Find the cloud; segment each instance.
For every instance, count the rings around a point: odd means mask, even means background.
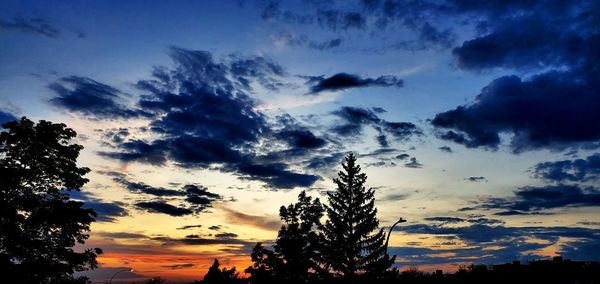
[[[387,136],[390,135],[397,140],[406,140],[414,136],[422,135],[422,131],[415,125],[409,122],[392,122],[382,119],[378,116],[376,111],[366,108],[344,106],[332,113],[333,114],[341,119],[341,123],[336,123],[336,126],[332,127],[331,131],[341,136],[346,137],[350,136],[355,137],[360,136],[365,126],[371,126],[381,135]],[[389,146],[386,139],[386,143],[380,143],[381,147]]]
[[[395,40],[394,49],[421,50],[435,48],[447,48],[453,45],[456,39],[455,32],[449,28],[439,28],[444,22],[439,21],[442,13],[444,17],[450,14],[455,17],[462,13],[453,8],[453,2],[446,3],[438,1],[434,2],[424,1],[415,2],[397,1],[356,1],[359,3],[349,3],[339,4],[334,2],[304,3],[300,9],[296,6],[286,6],[284,2],[265,1],[259,2],[259,6],[262,10],[262,19],[270,21],[281,21],[289,24],[306,25],[315,25],[321,28],[336,32],[342,31],[346,34],[357,33],[374,37],[381,41],[388,40],[382,35],[388,26],[396,33],[403,35],[401,40]],[[406,39],[407,33],[410,39]],[[415,36],[410,37],[411,33]]]
[[[279,136],[268,122],[265,115],[255,109],[256,103],[246,92],[252,91],[251,82],[256,82],[264,87],[272,90],[280,87],[281,83],[277,78],[285,74],[284,70],[269,59],[261,57],[246,57],[232,56],[220,61],[215,60],[210,52],[189,50],[172,47],[170,55],[176,64],[175,68],[169,69],[158,67],[154,70],[152,79],[142,80],[136,84],[139,89],[147,93],[140,98],[137,105],[145,112],[153,116],[149,129],[161,137],[154,140],[148,141],[131,139],[117,145],[120,151],[100,152],[103,156],[128,162],[140,162],[160,166],[171,161],[184,168],[206,168],[216,165],[219,170],[233,173],[245,179],[259,180],[274,188],[289,188],[312,185],[319,177],[315,175],[295,172],[282,163],[257,160],[256,148],[264,138],[275,137],[284,140],[291,149],[318,147],[326,142],[300,126],[284,128]]]
[[[123,186],[129,191],[133,193],[151,195],[155,197],[162,198],[176,197],[181,202],[180,207],[174,208],[164,202],[144,202],[135,204],[139,208],[146,209],[151,212],[163,213],[175,216],[180,216],[189,214],[187,210],[195,213],[199,213],[212,206],[212,202],[224,199],[219,195],[208,191],[207,187],[193,184],[184,184],[180,190],[169,189],[161,187],[155,187],[139,182],[132,182],[128,180],[126,175],[118,172],[104,172],[105,175],[111,176],[114,181]],[[187,209],[185,210],[178,210],[180,209]]]
[[[536,164],[533,169],[533,177],[559,182],[570,181],[582,182],[597,179],[600,175],[600,154],[596,153],[584,159],[566,160],[550,162],[544,162]]]
[[[424,220],[428,221],[446,223],[458,223],[466,221],[465,219],[456,217],[426,217],[428,218],[424,218]]]
[[[114,239],[144,239],[148,238],[146,235],[138,233],[122,232],[111,232],[97,231],[93,233],[95,234],[93,235],[97,236]]]
[[[409,162],[405,163],[404,166],[410,168],[422,168],[423,166],[415,157],[411,157]]]
[[[524,70],[576,65],[583,63],[574,61],[590,55],[588,48],[593,48],[594,32],[588,27],[582,27],[577,31],[573,31],[572,28],[591,23],[591,19],[577,18],[587,11],[573,11],[574,17],[563,14],[559,16],[563,22],[554,21],[548,24],[547,19],[555,15],[543,15],[543,11],[537,11],[533,13],[528,13],[521,16],[513,15],[510,20],[494,23],[489,32],[470,40],[465,41],[462,45],[452,50],[460,68],[468,70],[480,70],[504,67]],[[578,45],[589,45],[576,48],[572,48]],[[578,9],[574,7],[566,7],[566,9]]]
[[[318,10],[317,13],[317,23],[322,27],[326,27],[335,30],[340,29],[344,30],[349,29],[357,29],[364,28],[366,23],[366,19],[358,12],[344,12],[337,10]]]
[[[4,123],[17,120],[17,118],[13,115],[11,113],[5,112],[0,110],[0,125],[4,124]]]
[[[24,33],[37,34],[56,39],[60,37],[61,31],[56,27],[49,21],[45,19],[37,17],[28,19],[20,16],[14,18],[10,21],[0,20],[0,30],[13,31]]]
[[[216,239],[217,238],[224,239],[237,238],[238,236],[237,234],[233,233],[219,233],[214,235]]]
[[[332,153],[325,155],[316,155],[311,157],[303,163],[305,168],[321,171],[325,171],[339,165],[343,158],[345,154],[343,153]]]
[[[533,149],[566,147],[575,144],[597,141],[600,137],[600,126],[591,122],[600,119],[600,109],[595,108],[600,105],[595,103],[599,98],[596,93],[596,83],[571,72],[553,72],[537,75],[526,82],[515,76],[507,76],[494,80],[491,84],[484,88],[473,105],[460,106],[453,110],[437,114],[431,123],[438,128],[450,128],[460,132],[449,131],[441,135],[442,139],[449,140],[470,147],[483,147],[496,149],[500,142],[500,132],[514,133],[510,145],[514,153]]]
[[[595,239],[600,231],[591,229],[574,227],[507,227],[500,225],[494,226],[475,224],[460,227],[440,225],[434,225],[416,224],[412,225],[400,226],[395,228],[396,231],[401,231],[406,233],[415,234],[448,235],[455,236],[471,245],[480,245],[484,243],[491,244],[512,240],[521,242],[526,240],[525,236],[532,238],[536,238],[556,242],[559,237],[582,238]]]
[[[181,244],[186,245],[217,245],[221,244],[228,245],[243,245],[254,244],[257,242],[251,242],[231,237],[232,238],[219,238],[211,239],[203,238],[197,235],[189,235],[184,238],[174,238],[161,236],[157,237],[153,237],[152,240],[162,242],[162,246],[179,245]]]
[[[564,4],[533,1],[527,4],[503,5],[499,13],[510,16],[505,18],[484,14],[488,21],[483,23],[483,33],[452,50],[459,68],[479,72],[498,68],[534,72],[532,76],[524,77],[510,75],[499,77],[484,87],[473,103],[437,114],[432,121],[433,126],[449,130],[440,134],[441,138],[471,147],[497,148],[500,143],[500,133],[513,134],[509,145],[515,153],[542,148],[560,149],[592,143],[600,139],[600,126],[591,122],[600,119],[600,99],[597,78],[600,74],[598,66],[598,53],[600,34],[596,28],[594,17],[588,17],[598,6],[590,1],[575,1]],[[491,11],[491,6],[462,6],[478,13]]]
[[[141,112],[130,109],[121,103],[122,97],[122,93],[115,88],[98,82],[86,77],[73,76],[62,78],[48,86],[58,95],[50,100],[53,105],[75,112],[94,117],[105,118],[128,118],[140,116]]]
[[[291,172],[292,171],[287,170],[288,165],[283,163],[274,163],[265,165],[259,164],[253,164],[247,163],[245,164],[238,164],[233,168],[231,169],[243,174],[245,178],[248,178],[254,180],[259,180],[264,182],[270,186],[276,188],[309,187],[321,178],[316,175]]]
[[[600,258],[598,252],[581,252],[582,248],[591,249],[598,246],[598,238],[600,230],[577,227],[516,227],[504,226],[500,220],[479,218],[484,220],[470,219],[472,224],[464,226],[457,225],[462,218],[455,220],[447,216],[452,222],[429,224],[414,224],[396,227],[394,231],[400,231],[406,234],[426,235],[437,239],[450,240],[432,244],[427,247],[389,247],[392,253],[400,256],[397,262],[402,265],[428,265],[474,263],[484,263],[488,264],[510,262],[517,256],[522,260],[534,260],[546,256],[543,249],[560,246],[560,256],[576,259],[587,260]],[[441,220],[446,220],[443,216]]]
[[[277,140],[286,142],[289,146],[288,153],[293,152],[300,152],[303,156],[308,151],[321,148],[327,145],[328,141],[322,137],[318,137],[310,130],[299,123],[292,117],[289,115],[284,115],[277,117],[277,124],[284,126],[278,130],[274,130],[274,136]]]
[[[229,223],[251,226],[254,227],[269,231],[276,231],[280,229],[281,223],[279,218],[268,216],[263,216],[251,215],[247,214],[225,207],[219,207],[225,213],[225,217]]]
[[[403,87],[403,80],[391,75],[387,75],[374,78],[361,78],[360,76],[346,73],[338,73],[328,77],[311,77],[308,82],[312,85],[310,88],[310,94],[316,94],[325,91],[338,91],[352,88],[375,87]]]
[[[473,224],[486,225],[497,225],[504,224],[505,222],[501,220],[497,219],[492,219],[480,217],[481,218],[474,218],[466,220],[468,222]]]
[[[187,208],[174,206],[163,201],[146,201],[142,202],[137,202],[135,205],[137,208],[145,210],[149,212],[156,213],[162,213],[167,214],[171,216],[178,217],[192,214],[195,212]]]
[[[453,153],[452,149],[448,146],[442,146],[438,148],[440,151],[448,153]]]
[[[181,264],[165,265],[161,267],[167,268],[172,270],[176,270],[181,269],[190,268],[195,266],[195,264],[191,263],[183,263],[185,264]]]
[[[307,47],[311,49],[322,51],[328,50],[339,47],[343,41],[341,38],[336,38],[327,40],[319,41],[309,39],[309,37],[305,35],[298,36],[292,33],[280,33],[273,37],[276,45],[278,46],[282,45],[294,47]]]
[[[82,201],[84,203],[83,208],[93,209],[97,215],[94,219],[98,222],[114,222],[119,217],[124,217],[129,215],[128,210],[125,208],[126,204],[120,201],[106,202],[96,198],[91,194],[86,192],[78,191],[62,191],[69,195],[71,199]]]
[[[470,177],[464,179],[471,182],[487,182],[487,179],[485,177],[481,176],[474,176]]]
[[[199,228],[203,226],[200,224],[197,225],[187,225],[180,227],[177,228],[177,230],[186,230],[190,229]]]
[[[600,206],[600,191],[592,187],[582,188],[576,185],[571,185],[560,184],[556,185],[550,185],[538,187],[529,186],[520,188],[514,191],[514,196],[503,198],[487,198],[481,201],[474,207],[465,208],[465,210],[481,209],[486,210],[503,210],[494,215],[505,216],[531,214],[540,214],[542,210],[547,210],[574,207],[596,207]]]
[[[592,226],[600,226],[600,222],[588,221],[582,221],[577,223],[578,224]]]
[[[107,172],[106,174],[112,177],[113,181],[114,181],[123,186],[129,191],[135,193],[141,193],[151,195],[158,197],[171,196],[183,196],[186,194],[184,191],[168,189],[160,187],[155,187],[139,182],[132,182],[127,179],[126,175],[121,173],[115,172]]]

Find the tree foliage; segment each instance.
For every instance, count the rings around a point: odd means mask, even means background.
[[[86,279],[76,279],[71,275],[75,272],[97,267],[96,256],[103,251],[97,248],[77,252],[72,248],[77,244],[83,244],[88,237],[87,233],[96,215],[93,210],[82,208],[83,203],[71,200],[66,191],[79,190],[88,180],[82,176],[89,172],[88,168],[77,166],[76,161],[83,146],[68,143],[76,136],[76,132],[62,124],[56,124],[43,120],[36,124],[25,117],[20,120],[7,123],[2,126],[7,130],[0,133],[0,267],[4,277],[11,279],[10,283],[62,283],[84,281]]]
[[[303,191],[299,194],[297,203],[280,207],[280,216],[283,223],[274,246],[274,251],[264,248],[259,242],[252,252],[253,265],[245,271],[250,274],[250,283],[271,283],[281,281],[296,283],[306,283],[312,280],[332,281],[331,273],[347,280],[359,277],[376,278],[385,278],[396,275],[397,270],[389,270],[396,257],[389,257],[385,243],[385,235],[376,216],[377,212],[374,202],[374,189],[366,189],[364,185],[367,177],[356,163],[356,157],[350,153],[342,164],[343,170],[338,173],[338,178],[334,179],[337,189],[328,193],[329,205],[324,207],[318,198],[314,200]],[[323,225],[320,220],[327,212],[327,220]]]
[[[253,249],[251,255],[252,265],[244,270],[249,275],[248,279],[250,283],[278,283],[282,281],[286,278],[284,274],[284,263],[282,259],[276,255],[273,251],[266,248],[261,243],[257,243]]]
[[[199,283],[214,284],[233,284],[242,282],[237,272],[235,266],[229,269],[225,268],[220,268],[220,264],[218,260],[219,259],[215,259],[212,266],[209,268],[208,272],[204,277],[203,281]]]
[[[314,199],[304,191],[299,194],[297,203],[281,207],[279,215],[283,223],[274,246],[274,251],[264,248],[259,242],[255,247],[252,253],[252,266],[246,269],[252,283],[263,283],[277,281],[284,281],[294,283],[306,283],[313,273],[320,271],[320,248],[317,230],[321,225],[320,220],[324,212],[323,207],[318,198]]]
[[[310,276],[308,271],[318,272],[321,270],[319,264],[321,260],[320,241],[316,230],[321,226],[320,220],[323,215],[324,209],[318,198],[314,199],[306,195],[305,190],[299,194],[297,203],[288,205],[287,207],[281,206],[279,215],[284,223],[279,231],[275,246],[275,252],[282,257],[285,263],[285,274],[290,282],[297,283],[305,283]]]
[[[376,277],[381,277],[393,263],[394,259],[387,256],[384,243],[385,237],[383,230],[379,228],[379,222],[376,216],[377,212],[374,202],[374,192],[372,188],[366,189],[365,184],[367,178],[366,174],[361,172],[361,168],[356,162],[356,157],[350,153],[342,164],[343,169],[333,181],[337,186],[336,190],[328,192],[328,206],[326,206],[327,220],[322,229],[324,265],[329,269],[345,278],[352,279],[358,274]]]

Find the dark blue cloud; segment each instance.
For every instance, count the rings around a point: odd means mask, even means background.
[[[39,17],[29,18],[28,19],[20,16],[14,18],[10,21],[0,20],[0,30],[13,31],[24,33],[37,34],[45,36],[51,38],[59,38],[61,31],[54,24],[47,20]]]
[[[475,33],[452,51],[458,68],[478,72],[484,72],[495,69],[525,71],[526,76],[506,76],[498,78],[486,86],[474,102],[439,114],[433,120],[434,126],[446,129],[439,137],[470,147],[482,147],[495,150],[500,143],[500,133],[512,134],[511,147],[514,152],[543,148],[557,149],[598,141],[600,137],[600,127],[594,122],[599,120],[600,108],[599,84],[596,78],[600,77],[600,46],[599,15],[600,7],[597,1],[582,0],[578,1],[460,1],[456,0],[438,1],[363,1],[359,3],[342,4],[333,2],[303,3],[301,8],[281,2],[268,6],[273,12],[269,18],[284,20],[283,15],[289,10],[299,18],[303,15],[320,21],[304,21],[303,24],[319,24],[325,28],[336,30],[344,26],[342,14],[357,13],[370,20],[356,27],[370,31],[375,36],[383,29],[407,29],[415,34],[414,38],[396,43],[397,47],[415,49],[452,46],[456,35],[453,29],[467,27],[475,29]],[[345,75],[323,80],[324,87],[315,84],[313,92],[357,84],[358,78]],[[381,145],[387,144],[384,136],[379,136]]]
[[[551,185],[539,187],[522,187],[515,191],[513,196],[505,198],[488,198],[482,201],[474,207],[463,208],[463,211],[476,209],[493,210],[502,210],[495,215],[505,216],[531,214],[543,214],[545,210],[550,210],[559,208],[576,207],[596,207],[600,206],[600,191],[592,187],[583,188],[576,185],[568,185],[561,184],[557,185]]]
[[[308,82],[312,85],[310,89],[311,90],[310,94],[314,94],[325,91],[336,91],[353,88],[372,87],[403,87],[403,80],[394,76],[388,75],[375,78],[361,78],[360,76],[346,73],[339,73],[326,78],[322,76],[320,77],[312,77]]]
[[[306,154],[307,151],[324,147],[328,143],[327,140],[321,137],[317,137],[312,131],[298,123],[294,118],[289,115],[283,115],[278,117],[277,118],[277,124],[284,125],[282,129],[274,131],[274,137],[278,140],[286,142],[290,148],[301,152],[301,154]]]
[[[544,162],[536,164],[533,169],[533,175],[537,178],[541,178],[552,181],[559,181],[557,182],[570,181],[583,182],[598,178],[600,175],[600,154],[596,153],[584,159],[566,160],[550,162]]]
[[[453,153],[452,149],[448,146],[442,146],[438,148],[440,151],[448,153]]]
[[[422,168],[424,165],[418,161],[415,157],[411,157],[409,161],[404,164],[405,167],[412,168]]]
[[[17,118],[13,115],[7,112],[4,112],[0,110],[0,125],[3,125],[4,123],[17,120]]]
[[[464,179],[471,182],[487,182],[487,179],[485,177],[481,176],[474,176],[470,177]]]
[[[305,167],[309,169],[317,170],[322,171],[328,170],[335,167],[339,165],[343,158],[345,154],[343,153],[331,153],[331,154],[320,156],[314,156],[307,160]]]
[[[277,188],[309,187],[321,178],[316,175],[297,173],[288,170],[288,165],[281,163],[276,163],[264,165],[262,164],[254,164],[246,163],[244,164],[237,164],[234,169],[248,178],[262,181],[272,187]]]
[[[458,223],[466,221],[465,219],[456,217],[449,217],[443,216],[445,217],[428,217],[423,219],[426,221],[438,222],[445,223]]]
[[[342,12],[344,11],[329,9],[331,10],[318,10],[316,16],[317,22],[320,26],[335,30],[359,29],[364,28],[366,24],[366,20],[363,15],[357,12]]]
[[[600,97],[598,93],[600,70],[598,66],[600,57],[600,32],[598,28],[598,4],[593,1],[572,1],[568,2],[554,1],[530,1],[526,3],[497,3],[493,5],[468,5],[463,3],[455,7],[460,10],[485,16],[480,24],[481,34],[452,50],[459,68],[478,72],[499,68],[538,73],[528,77],[504,76],[496,79],[483,89],[474,103],[438,114],[432,122],[435,127],[450,129],[439,137],[470,147],[482,147],[496,149],[500,142],[499,133],[512,133],[511,147],[514,152],[543,148],[566,148],[600,140],[600,128],[594,121],[600,119]],[[491,16],[492,6],[503,16]]]
[[[186,193],[183,191],[168,189],[160,187],[155,187],[139,182],[132,182],[128,180],[125,174],[114,172],[108,172],[107,175],[111,176],[114,181],[123,186],[129,191],[135,193],[141,193],[155,196],[159,197],[182,196]]]
[[[151,186],[141,182],[133,182],[129,180],[125,174],[114,172],[105,172],[105,174],[111,177],[117,183],[121,185],[130,192],[138,194],[144,194],[153,196],[157,198],[170,198],[174,197],[181,202],[179,208],[189,209],[195,213],[199,213],[212,206],[212,203],[224,199],[219,195],[208,191],[207,187],[191,184],[183,185],[182,189],[178,190]],[[168,209],[161,211],[158,208],[150,211],[172,215]],[[151,205],[143,205],[147,207]],[[137,203],[136,206],[140,207]],[[166,207],[159,207],[162,208],[168,208]]]
[[[268,59],[260,57],[247,57],[231,56],[227,59],[219,61],[213,58],[210,52],[172,48],[170,54],[176,65],[171,69],[156,67],[151,79],[139,81],[136,86],[145,93],[138,102],[139,108],[153,116],[149,129],[153,132],[160,134],[160,138],[151,141],[135,140],[128,140],[117,145],[119,151],[101,152],[104,156],[128,162],[134,161],[156,165],[164,165],[168,162],[173,162],[179,166],[191,168],[206,168],[216,164],[221,171],[231,172],[244,178],[264,181],[268,186],[288,188],[310,185],[320,178],[315,175],[292,172],[287,166],[275,161],[259,160],[255,148],[264,138],[273,137],[288,144],[287,151],[304,151],[322,146],[326,142],[303,127],[290,122],[281,129],[276,130],[268,123],[265,115],[255,109],[256,103],[246,92],[252,90],[250,83],[257,82],[264,87],[271,89],[281,86],[276,76],[283,76],[285,72],[282,68]]]
[[[117,89],[85,77],[72,76],[63,78],[48,86],[58,95],[50,100],[51,103],[62,108],[94,117],[105,118],[127,118],[136,117],[142,114],[140,111],[133,110],[122,104],[121,105],[122,93]]]
[[[192,214],[195,212],[187,208],[174,206],[163,201],[146,201],[142,202],[138,202],[134,205],[138,208],[154,213],[160,213],[167,214],[171,216],[178,217]]]
[[[413,136],[417,136],[422,134],[421,130],[413,123],[405,122],[393,122],[387,121],[379,117],[376,111],[365,108],[345,106],[333,112],[333,114],[339,117],[343,121],[332,128],[331,131],[343,137],[359,137],[361,134],[365,126],[370,126],[379,132],[379,135],[390,135],[397,140],[407,140]],[[385,143],[381,143],[381,139],[377,140],[383,148],[389,146],[386,138]]]
[[[524,242],[530,237],[555,242],[561,237],[578,238],[583,238],[593,240],[597,238],[600,233],[600,230],[575,227],[508,227],[500,225],[494,226],[479,224],[473,224],[466,226],[459,227],[453,226],[447,226],[443,224],[426,225],[426,224],[409,225],[396,227],[395,231],[400,231],[412,234],[425,234],[447,236],[454,236],[470,245],[496,244],[507,241]]]
[[[578,74],[556,71],[533,76],[530,80],[524,81],[515,76],[506,76],[495,80],[483,89],[475,103],[437,114],[432,121],[433,125],[439,128],[454,129],[440,135],[442,139],[449,140],[470,147],[484,147],[496,149],[500,142],[500,132],[512,132],[511,147],[514,152],[520,152],[532,149],[564,147],[597,141],[600,137],[600,125],[592,122],[600,120],[600,104],[598,92],[599,82],[590,78],[591,74]]]
[[[315,25],[323,29],[327,29],[335,32],[342,31],[346,34],[350,32],[364,32],[374,36],[388,27],[393,28],[401,27],[413,32],[416,36],[409,40],[403,39],[397,42],[393,47],[398,48],[414,50],[428,49],[434,47],[448,48],[454,43],[455,37],[454,32],[447,28],[440,28],[438,24],[433,26],[432,22],[438,22],[435,13],[440,12],[446,3],[435,2],[429,3],[425,1],[364,1],[348,2],[319,1],[301,2],[302,7],[283,5],[287,2],[275,1],[259,2],[259,6],[262,10],[262,19],[271,21],[276,20],[291,24],[310,25]]]
[[[280,33],[276,35],[275,34],[274,39],[279,42],[284,42],[287,46],[296,47],[307,47],[311,49],[322,51],[329,50],[338,47],[342,44],[343,40],[341,38],[337,38],[326,40],[319,41],[315,40],[311,40],[308,36],[304,35],[299,36],[292,33]]]
[[[315,148],[319,148],[324,146],[328,142],[324,139],[316,136],[311,132],[306,130],[284,130],[277,133],[276,135],[279,139],[287,142],[291,147],[300,148],[309,148],[307,149]]]
[[[95,218],[97,222],[113,222],[119,217],[123,217],[129,215],[124,203],[118,201],[110,202],[106,202],[96,198],[92,195],[88,193],[79,191],[63,191],[72,199],[84,202],[83,208],[93,209],[97,215]]]
[[[510,14],[504,19],[493,19],[484,24],[485,32],[473,39],[465,41],[462,45],[453,50],[460,68],[471,70],[479,70],[503,67],[523,70],[550,67],[580,67],[588,63],[584,59],[594,55],[598,32],[592,25],[597,23],[597,19],[593,19],[594,9],[598,9],[589,1],[573,1],[569,4],[563,3],[562,10],[554,10],[540,0],[534,9],[520,14]]]

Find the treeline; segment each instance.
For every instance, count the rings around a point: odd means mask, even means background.
[[[566,261],[556,257],[554,260],[546,260],[534,261],[524,265],[516,262],[500,265],[473,265],[460,267],[455,273],[443,274],[441,270],[431,273],[420,271],[416,268],[412,268],[399,272],[395,269],[387,278],[379,279],[369,279],[359,276],[352,279],[331,278],[327,279],[311,279],[305,283],[323,284],[328,283],[369,283],[386,284],[390,283],[417,284],[495,284],[538,283],[561,284],[589,284],[600,283],[600,263],[596,262]],[[283,283],[273,279],[260,281],[255,278],[241,278],[234,268],[228,269],[220,269],[216,260],[203,281],[193,282],[211,284],[215,283],[224,284]]]

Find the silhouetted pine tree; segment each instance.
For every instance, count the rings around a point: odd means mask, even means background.
[[[369,275],[375,277],[381,277],[394,261],[386,255],[384,243],[385,237],[383,230],[379,228],[379,222],[376,216],[377,210],[374,205],[374,190],[365,188],[366,174],[362,173],[360,166],[356,164],[356,158],[352,153],[344,158],[346,163],[342,163],[343,171],[338,172],[338,178],[334,179],[337,189],[328,193],[329,205],[325,207],[328,219],[322,229],[324,262],[325,266],[337,274],[349,279],[353,278],[358,274]]]

